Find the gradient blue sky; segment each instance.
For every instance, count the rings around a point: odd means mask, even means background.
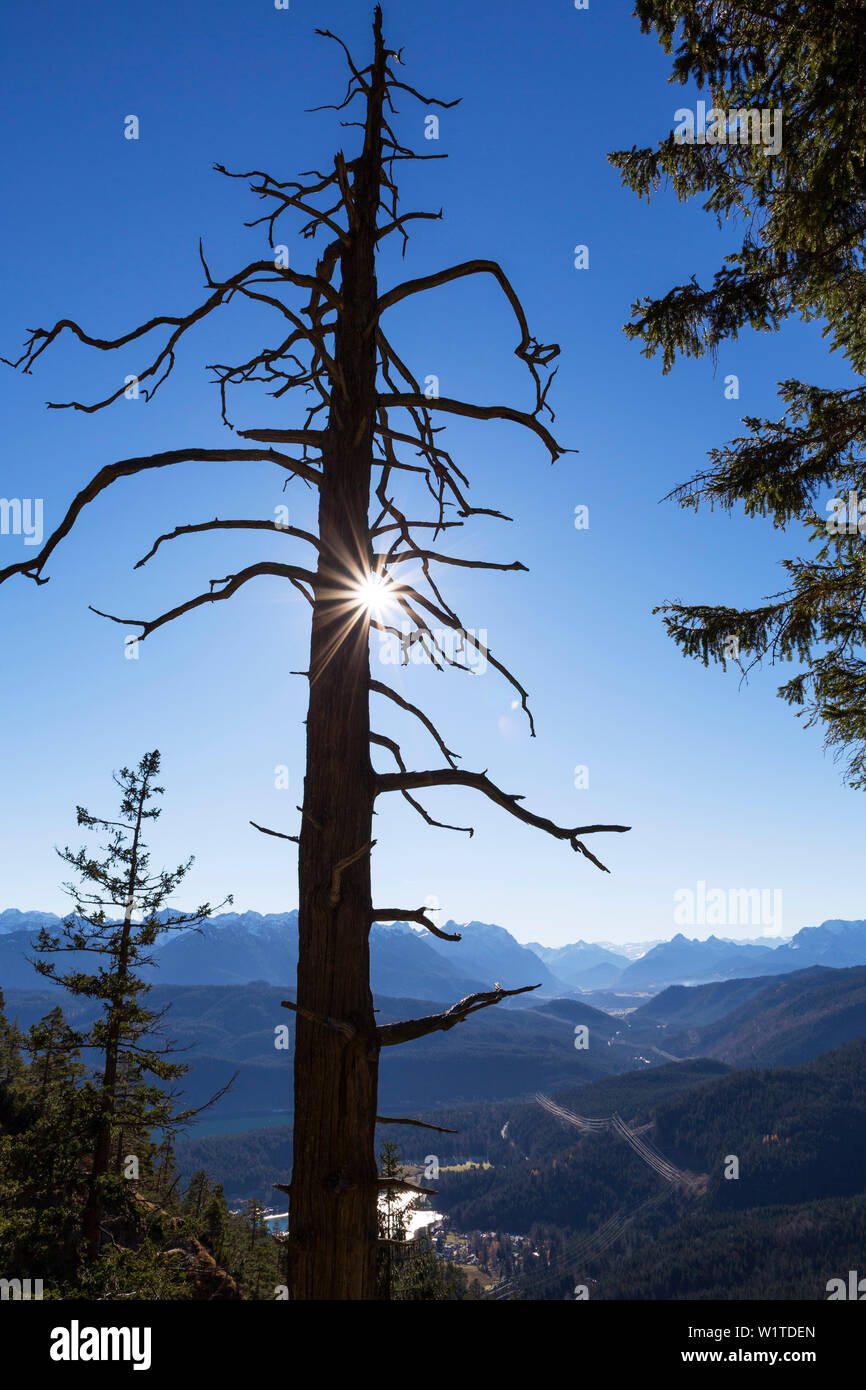
[[[627,822],[629,835],[594,839],[610,877],[466,791],[429,793],[431,813],[477,827],[474,839],[426,827],[400,799],[380,801],[373,875],[377,899],[414,906],[435,895],[445,917],[498,921],[522,940],[633,939],[672,935],[674,893],[703,881],[712,889],[782,889],[785,934],[830,917],[863,917],[864,795],[844,788],[839,769],[774,694],[783,672],[763,671],[739,689],[737,674],[684,661],[650,609],[665,598],[748,603],[783,587],[778,559],[797,544],[758,520],[687,513],[658,500],[700,466],[707,450],[737,433],[741,415],[775,412],[775,382],[790,375],[827,384],[844,381],[844,364],[829,359],[816,325],[742,338],[711,361],[682,363],[666,379],[621,332],[633,299],[712,272],[732,240],[699,209],[663,195],[649,207],[622,188],[605,152],[658,140],[688,96],[667,84],[667,60],[622,3],[477,3],[389,1],[384,11],[389,44],[404,46],[408,82],[463,104],[442,114],[439,146],[423,141],[424,106],[405,100],[398,128],[408,141],[451,158],[405,170],[403,207],[445,208],[443,222],[419,225],[402,265],[392,252],[381,263],[381,286],[476,256],[499,259],[523,298],[534,334],[563,348],[552,396],[559,439],[580,450],[551,467],[541,444],[512,425],[458,422],[449,435],[477,503],[500,507],[516,521],[473,527],[462,546],[530,566],[530,574],[445,574],[446,591],[530,689],[539,737],[531,740],[500,677],[390,668],[398,688],[427,706],[453,749],[559,823]],[[300,543],[252,535],[181,538],[139,572],[131,567],[161,531],[218,515],[269,515],[285,500],[297,525],[312,521],[311,498],[297,481],[284,497],[272,469],[190,465],[114,485],[52,560],[47,587],[16,579],[0,589],[3,661],[0,905],[63,910],[54,845],[77,841],[75,804],[107,816],[116,809],[110,771],[158,745],[168,794],[153,844],[156,861],[196,853],[187,901],[234,893],[236,907],[278,912],[297,905],[295,854],[247,827],[250,818],[294,833],[301,790],[306,682],[288,673],[306,665],[309,610],[292,588],[268,579],[151,637],[133,662],[123,656],[125,630],[88,613],[88,603],[127,616],[150,617],[259,557],[304,553]],[[108,337],[158,313],[187,312],[203,295],[198,236],[217,275],[266,253],[264,235],[241,224],[263,210],[244,185],[211,172],[214,161],[289,178],[354,148],[357,133],[303,108],[343,98],[343,56],[312,30],[330,27],[366,62],[371,5],[295,0],[282,12],[267,1],[73,7],[54,1],[7,10],[2,24],[3,301],[0,352],[14,357],[26,329],[67,316]],[[99,415],[44,409],[45,399],[98,399],[150,360],[141,344],[110,356],[59,343],[28,376],[0,374],[5,439],[0,494],[44,498],[46,534],[91,473],[113,459],[180,446],[219,446],[228,440],[204,363],[231,359],[273,337],[271,322],[230,307],[188,338],[174,376],[150,403],[122,401]],[[481,280],[419,296],[391,313],[392,339],[419,376],[438,374],[443,394],[530,406],[530,387],[514,358],[514,324],[494,285]],[[240,427],[300,421],[299,406],[260,400],[253,389],[234,395],[232,419]],[[441,761],[404,721],[406,751],[423,767]],[[285,224],[294,267],[312,265],[312,248]],[[0,564],[25,556],[21,537],[0,537]],[[589,245],[590,269],[573,269],[574,245]],[[740,401],[724,399],[726,374],[740,376]],[[123,139],[126,115],[140,116],[140,140]],[[590,530],[574,530],[576,505],[590,506]],[[589,766],[589,790],[573,788],[575,765]],[[289,791],[273,786],[279,764],[290,768]],[[757,924],[719,933],[758,936]]]

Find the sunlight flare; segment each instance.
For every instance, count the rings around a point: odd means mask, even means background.
[[[377,620],[381,620],[397,612],[397,588],[389,576],[378,573],[372,573],[360,581],[355,587],[358,606],[367,610],[371,617]]]

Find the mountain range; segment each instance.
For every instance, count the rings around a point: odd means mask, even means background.
[[[537,998],[604,992],[604,1007],[611,1007],[610,995],[636,996],[657,994],[669,987],[782,975],[816,966],[839,969],[866,964],[866,921],[829,920],[816,927],[803,928],[791,940],[733,941],[713,936],[701,941],[679,933],[670,940],[649,945],[636,957],[633,948],[581,941],[558,947],[519,943],[504,927],[476,921],[444,924],[444,929],[462,934],[459,942],[444,941],[407,923],[375,924],[371,933],[372,981],[374,992],[389,996],[446,1000],[493,987],[497,981],[506,989],[531,984],[539,986]],[[180,930],[162,938],[157,950],[158,980],[173,984],[240,984],[257,981],[286,986],[294,981],[298,947],[297,911],[276,914],[224,913],[206,922],[200,930]],[[27,959],[35,932],[43,925],[57,929],[61,919],[56,914],[8,909],[0,913],[0,987],[31,988],[37,980]]]
[[[443,1001],[494,988],[497,981],[507,988],[538,984],[540,995],[553,996],[571,993],[569,985],[557,977],[532,951],[518,943],[504,928],[474,921],[463,926],[447,923],[445,930],[462,932],[461,942],[444,941],[404,923],[374,925],[371,933],[372,985],[375,994]],[[227,913],[205,922],[201,927],[164,934],[154,951],[155,977],[160,983],[183,985],[232,985],[258,981],[286,987],[294,983],[298,951],[298,915],[296,910],[285,914]],[[29,988],[41,983],[28,959],[36,932],[43,924],[50,930],[59,928],[61,920],[52,914],[12,910],[0,913],[0,988]],[[81,964],[75,951],[64,958],[64,968]]]
[[[715,1058],[733,1066],[792,1066],[811,1060],[822,1053],[866,1035],[866,966],[837,969],[815,967],[777,977],[732,982],[725,998],[718,996],[725,986],[709,985],[667,990],[628,1016],[628,1035],[633,1046],[650,1038],[646,1025],[656,1024],[656,1045],[673,1055]]]

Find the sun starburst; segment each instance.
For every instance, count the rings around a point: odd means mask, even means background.
[[[358,606],[367,611],[373,619],[380,620],[395,612],[397,607],[397,589],[392,579],[386,575],[374,572],[362,579],[355,587]]]

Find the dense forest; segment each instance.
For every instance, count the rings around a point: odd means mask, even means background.
[[[37,1270],[45,1299],[69,1299],[272,1300],[286,1297],[284,1232],[269,1229],[265,1204],[254,1196],[230,1209],[222,1184],[212,1179],[203,1166],[184,1176],[170,1131],[157,1136],[151,1128],[152,1083],[133,1067],[123,1073],[123,1119],[113,1128],[111,1174],[103,1186],[99,1250],[92,1259],[82,1258],[81,1231],[91,1185],[99,1115],[99,1092],[82,1061],[79,1041],[57,1006],[25,1032],[7,1017],[0,991],[0,1267],[7,1271]],[[477,1296],[456,1264],[438,1257],[424,1236],[409,1240],[405,1220],[384,1208],[381,1220],[390,1245],[380,1253],[378,1297],[398,1301],[471,1299]],[[404,1172],[396,1146],[385,1141],[381,1153],[381,1173],[403,1178]],[[273,1188],[273,1170],[251,1166],[249,1184]]]
[[[673,1063],[556,1092],[556,1101],[571,1112],[596,1121],[618,1113],[668,1160],[699,1177],[693,1193],[670,1187],[612,1132],[581,1133],[529,1100],[441,1107],[418,1116],[456,1133],[436,1133],[383,1126],[383,1137],[400,1145],[402,1159],[420,1170],[433,1154],[439,1166],[431,1205],[489,1262],[491,1298],[571,1299],[575,1282],[583,1282],[592,1298],[824,1298],[826,1281],[857,1266],[856,1245],[862,1238],[866,1204],[866,1041],[860,1039],[794,1068],[733,1071],[713,1059]],[[177,1146],[183,1168],[210,1167],[246,1191],[265,1184],[276,1164],[291,1165],[291,1131],[286,1128],[190,1140]]]
[[[243,1214],[230,1214],[222,1187],[200,1170],[182,1184],[169,1138],[160,1142],[151,1132],[146,1111],[148,1080],[131,1068],[123,1075],[124,1121],[114,1132],[112,1173],[105,1185],[100,1227],[104,1237],[97,1258],[83,1261],[80,1246],[82,1222],[89,1194],[98,1117],[98,1093],[83,1064],[79,1044],[58,1006],[24,1034],[5,1014],[0,995],[0,1262],[6,1271],[39,1270],[46,1298],[135,1296],[146,1298],[236,1298],[255,1295],[279,1283],[279,1244],[266,1236],[261,1202],[248,1201]]]
[[[446,1218],[432,1236],[406,1240],[405,1213],[382,1209],[388,1233],[380,1257],[378,1297],[397,1299],[570,1299],[579,1285],[592,1298],[822,1298],[827,1281],[857,1267],[857,1247],[866,1232],[866,1040],[858,1039],[792,1068],[732,1070],[714,1059],[688,1059],[571,1086],[553,1095],[565,1118],[528,1099],[468,1103],[415,1112],[437,1132],[401,1125],[380,1125],[382,1173],[417,1178],[433,1160],[437,1174],[428,1203]],[[266,1222],[292,1169],[290,1126],[197,1137],[173,1091],[159,1082],[160,1058],[151,1048],[160,1030],[144,1005],[145,985],[121,1049],[110,1124],[110,1154],[100,1189],[99,1244],[92,1258],[82,1254],[80,1234],[92,1194],[94,1157],[104,1119],[105,1077],[82,1054],[106,1052],[96,1013],[76,1011],[74,1028],[58,1004],[24,1030],[0,1008],[0,1258],[6,1269],[39,1268],[49,1297],[137,1297],[164,1299],[270,1299],[283,1296],[285,1237]],[[694,1178],[691,1188],[667,1184],[609,1123],[614,1115],[652,1144],[652,1152]],[[471,1281],[456,1261],[457,1249],[480,1273]],[[140,1058],[130,1040],[137,1021],[145,1027]],[[57,941],[42,940],[43,954],[57,956]],[[171,1061],[168,1079],[183,1071],[183,1063]]]

